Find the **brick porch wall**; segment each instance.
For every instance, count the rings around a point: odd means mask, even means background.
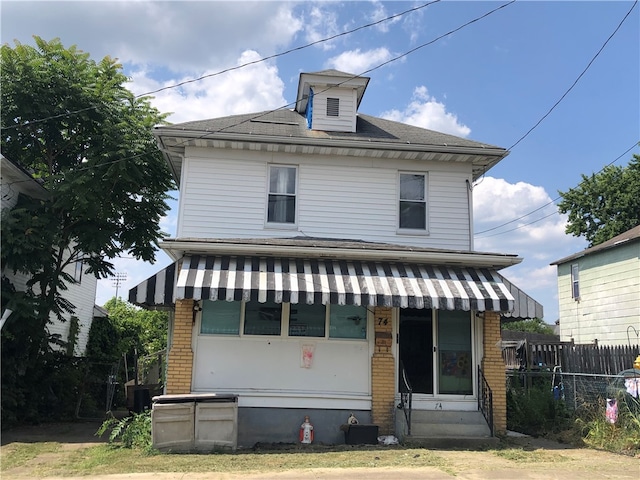
[[[506,391],[506,384],[505,367],[500,346],[501,340],[500,313],[486,311],[484,314],[484,340],[483,344],[484,352],[484,357],[482,361],[482,369],[486,379],[492,391],[493,399],[494,431],[497,434],[505,433],[507,424]]]
[[[194,311],[193,313],[194,302],[192,299],[176,300],[172,344],[169,353],[168,362],[166,394],[184,394],[191,393],[191,386],[193,362],[192,339]]]
[[[374,307],[374,324],[375,346],[371,364],[372,386],[372,422],[379,426],[379,435],[395,434],[395,361],[392,352],[392,309],[385,307]]]

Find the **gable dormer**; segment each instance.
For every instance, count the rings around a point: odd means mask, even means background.
[[[308,128],[312,130],[350,132],[356,132],[356,123],[357,111],[370,77],[361,77],[351,74],[334,70],[325,70],[320,72],[310,73],[301,73],[297,96],[296,111],[306,116]]]

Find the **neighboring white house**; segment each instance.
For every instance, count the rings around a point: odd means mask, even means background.
[[[341,442],[340,426],[352,412],[363,423],[375,423],[383,434],[408,435],[407,417],[397,408],[407,379],[413,390],[413,436],[489,435],[488,425],[464,432],[460,424],[476,422],[480,403],[486,413],[488,385],[493,391],[493,426],[498,432],[506,429],[505,373],[500,348],[500,314],[514,311],[514,298],[496,271],[522,261],[514,254],[476,252],[473,248],[472,183],[508,154],[505,149],[396,122],[356,113],[370,79],[332,70],[300,75],[296,109],[246,114],[156,128],[155,134],[180,188],[177,235],[159,244],[176,262],[130,291],[129,301],[150,308],[172,309],[166,392],[171,394],[212,393],[239,395],[238,444],[248,446],[260,441],[294,442],[305,415],[311,416],[316,440],[331,443]],[[532,312],[527,295],[518,312]],[[452,423],[435,429],[434,424],[449,419]]]
[[[92,275],[85,275],[82,271],[82,266],[80,262],[68,267],[68,273],[79,282],[69,285],[64,297],[76,306],[74,315],[78,320],[78,334],[74,354],[80,356],[84,354],[94,314],[94,306],[97,283],[96,278]],[[0,156],[1,166],[1,183],[2,211],[14,207],[18,199],[18,195],[22,194],[37,198],[46,198],[48,192],[26,171],[22,167],[3,156]],[[53,335],[59,335],[61,340],[67,341],[69,337],[70,320],[71,316],[67,314],[67,320],[63,322],[53,319],[49,326],[49,333]],[[18,291],[25,291],[29,276],[20,272],[3,271],[2,275],[8,277]],[[11,323],[11,317],[6,321]]]
[[[596,342],[600,345],[629,345],[630,339],[635,345],[640,327],[640,225],[606,241],[583,251],[556,261],[550,265],[557,265],[560,331],[561,340],[584,344]]]

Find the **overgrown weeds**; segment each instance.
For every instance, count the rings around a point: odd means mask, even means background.
[[[151,418],[151,410],[118,419],[112,415],[106,420],[102,424],[96,433],[97,436],[101,436],[110,431],[108,439],[110,445],[126,448],[138,448],[148,453],[153,451],[152,443]]]
[[[514,374],[507,392],[507,429],[538,437],[544,437],[566,443],[632,455],[640,455],[640,400],[623,391],[616,397],[617,409],[614,422],[611,415],[607,416],[607,400],[603,398],[596,398],[587,403],[583,403],[576,411],[570,411],[562,399],[556,398],[549,382],[543,376],[524,381]]]
[[[607,418],[604,398],[598,405],[582,408],[577,414],[575,425],[588,446],[609,451],[634,455],[640,452],[640,400],[628,395],[622,395],[617,400],[617,417],[613,423],[613,418]]]
[[[565,405],[564,401],[555,398],[548,382],[543,378],[537,378],[529,384],[524,384],[514,377],[511,382],[511,387],[507,392],[507,427],[511,430],[535,436],[542,436],[554,433],[558,433],[571,427],[571,415]]]

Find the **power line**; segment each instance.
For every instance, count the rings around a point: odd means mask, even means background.
[[[546,113],[522,136],[511,146],[506,150],[511,150],[516,146],[530,134],[544,121],[572,90],[594,62],[610,41],[618,31],[636,6],[639,0],[635,0],[632,6],[615,29],[597,52],[592,58],[582,72],[581,72],[573,83]]]
[[[372,27],[377,25],[416,11],[441,1],[442,0],[434,0],[427,3],[390,16],[372,23],[366,24],[350,30],[319,40],[275,54],[237,66],[228,68],[220,71],[195,78],[138,95],[137,97],[145,96],[182,86],[186,84],[197,82],[204,79],[214,77],[232,71],[280,57],[291,53],[305,49],[318,44],[333,40],[342,36],[351,34],[363,29]]]
[[[333,40],[339,37],[349,35],[365,28],[369,28],[427,7],[442,0],[432,0],[432,1],[390,16],[384,18],[380,20],[366,24],[344,32],[328,37],[300,46],[256,60],[192,79],[184,81],[134,96],[134,98],[139,98],[170,89],[177,88],[186,84],[197,82],[207,78],[215,77],[228,72],[238,70],[248,66],[260,63],[317,45],[326,42]],[[5,130],[17,128],[67,116],[71,116],[79,113],[97,108],[97,106],[92,106],[77,110],[63,113],[10,126],[4,128]]]
[[[322,93],[360,77],[407,56],[452,34],[502,9],[516,2],[516,0],[512,0],[504,4],[489,11],[484,14],[469,21],[456,28],[445,33],[429,41],[407,51],[358,74],[348,77],[344,80],[316,93]],[[229,129],[257,119],[283,109],[296,105],[299,99],[274,109],[270,110],[254,115],[249,118],[216,130],[207,132],[195,139],[199,140],[209,136]],[[181,146],[189,141],[185,140],[173,146]]]
[[[520,220],[541,210],[559,200],[563,196],[559,196],[539,207],[517,218],[485,230],[475,233],[474,236],[481,235],[488,232],[493,231]],[[531,222],[519,226],[512,229],[485,236],[479,238],[486,238],[511,232],[525,227],[549,217],[550,216],[559,212],[556,209],[555,211],[545,216]],[[602,172],[608,167],[612,165],[625,156],[632,150],[637,147],[640,142],[636,142],[624,152],[613,160],[605,165],[597,172],[593,175],[596,175]],[[584,182],[584,180],[579,182],[576,188]]]
[[[516,2],[516,0],[512,0],[489,11],[482,15],[471,20],[452,30],[397,56],[359,74],[348,77],[344,80],[319,92],[320,93],[350,81],[409,55],[420,49],[432,44],[439,40],[448,36]],[[205,132],[194,140],[199,140],[215,134],[257,119],[283,109],[293,106],[297,103],[298,99],[277,108],[253,115],[249,118],[226,126],[216,130]],[[104,162],[99,165],[80,168],[74,171],[81,171],[127,160],[134,159],[146,154],[145,153],[111,161]],[[178,147],[189,142],[189,140],[184,140],[173,146]]]

